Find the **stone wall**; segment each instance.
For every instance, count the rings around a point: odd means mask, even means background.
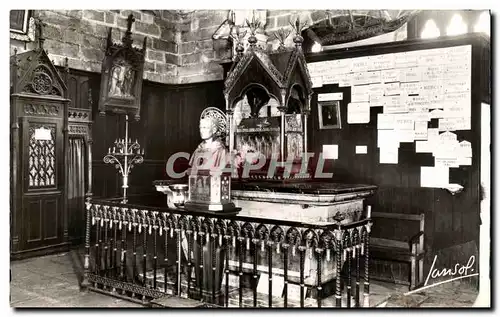
[[[132,12],[136,20],[132,28],[134,46],[142,47],[144,37],[148,36],[145,69],[145,79],[157,82],[174,83],[177,79],[177,64],[169,58],[171,54],[177,54],[178,46],[175,41],[175,33],[170,30],[176,23],[165,18],[156,16],[152,13],[126,10],[44,10],[35,12],[46,24],[44,31],[45,42],[44,47],[57,65],[63,65],[65,56],[69,58],[69,68],[94,72],[101,72],[101,64],[106,46],[106,39],[111,26],[113,41],[121,41],[127,26],[127,16]],[[11,39],[11,54],[13,54],[13,48],[17,47],[19,52],[33,48],[38,44],[33,42],[27,44]]]
[[[65,56],[69,58],[69,68],[94,72],[100,72],[109,27],[113,28],[112,37],[114,41],[120,41],[126,29],[126,18],[131,12],[136,19],[132,29],[134,45],[141,47],[145,36],[148,36],[144,79],[167,84],[178,84],[222,80],[223,71],[216,58],[212,36],[228,16],[229,10],[198,10],[194,11],[150,10],[44,10],[35,12],[46,24],[44,31],[46,50],[57,65],[63,65]],[[327,18],[324,10],[264,10],[265,18],[263,36],[269,38],[267,46],[277,47],[278,43],[272,33],[280,28],[291,28],[289,23],[298,17],[310,25]],[[35,48],[36,42],[22,42],[11,39],[11,55],[15,46],[20,52]],[[292,45],[292,35],[287,38],[287,45]]]

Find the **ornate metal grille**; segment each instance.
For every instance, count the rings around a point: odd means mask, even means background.
[[[29,188],[48,187],[55,186],[56,169],[55,132],[55,126],[47,126],[39,124],[32,124],[29,129],[28,167],[29,175]],[[43,138],[36,137],[36,130],[42,128],[50,130],[50,136]]]

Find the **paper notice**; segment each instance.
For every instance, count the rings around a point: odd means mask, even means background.
[[[358,154],[367,154],[367,146],[365,145],[357,145],[355,148],[355,153]]]
[[[51,131],[50,129],[47,129],[43,127],[35,129],[35,133],[34,136],[35,140],[39,140],[48,141],[52,140]]]
[[[352,73],[347,73],[340,76],[339,77],[339,87],[347,87],[352,85]]]
[[[415,67],[413,68],[406,68],[402,70],[401,78],[401,82],[416,82],[421,81],[421,72],[420,68]]]
[[[435,157],[435,167],[445,167],[452,168],[459,167],[458,160],[457,158],[441,158]]]
[[[443,109],[445,118],[446,117],[454,118],[463,117],[471,117],[471,104],[466,102],[449,102],[444,104],[444,108]]]
[[[428,134],[428,122],[426,121],[415,121],[415,140],[427,140]]]
[[[394,83],[383,84],[384,94],[386,96],[398,95],[401,93],[400,84],[399,82],[396,82]]]
[[[395,116],[394,129],[399,130],[413,130],[414,128],[414,119],[405,114],[402,115],[398,114],[393,115]]]
[[[417,66],[418,64],[418,56],[416,53],[412,52],[406,52],[402,53],[396,53],[395,56],[395,68],[412,67]]]
[[[398,69],[390,69],[386,70],[382,70],[381,73],[381,80],[384,84],[385,83],[399,82],[400,80],[401,71]]]
[[[472,164],[472,158],[470,157],[459,157],[458,160],[458,165],[471,166]]]
[[[422,107],[426,107],[428,108],[430,104],[430,101],[428,97],[426,96],[407,96],[405,99],[405,101],[408,105],[410,107],[415,107],[419,106]]]
[[[342,92],[338,92],[336,93],[330,93],[322,94],[318,94],[318,101],[322,101],[337,100],[342,100],[343,98],[343,94]]]
[[[395,125],[395,115],[393,114],[387,114],[379,113],[377,116],[377,129],[381,130],[382,129],[394,129]]]
[[[439,130],[435,128],[429,128],[428,131],[428,141],[432,143],[436,143],[439,142]]]
[[[372,95],[370,95],[370,107],[380,107],[385,105],[384,98],[383,100],[384,96]]]
[[[335,73],[328,73],[330,74],[324,75],[322,77],[323,84],[334,84],[339,82],[339,75],[341,74]]]
[[[369,91],[370,97],[379,96],[383,96],[384,94],[384,84],[370,84],[368,90],[369,88]]]
[[[383,164],[398,164],[398,147],[381,147],[380,150],[380,163]]]
[[[419,82],[413,82],[409,83],[401,83],[400,86],[401,91],[403,91],[408,95],[419,94],[420,90],[421,83]]]
[[[349,103],[347,109],[347,120],[349,124],[354,124],[369,123],[370,119],[370,106],[369,102],[361,102],[357,103]]]
[[[442,64],[445,59],[446,61],[446,55],[444,51],[442,50],[436,51],[431,50],[427,51],[422,51],[423,54],[419,56],[418,64],[419,66],[436,65]]]
[[[421,187],[441,188],[446,187],[449,183],[449,167],[437,167],[431,166],[433,167],[421,166]]]
[[[471,66],[466,63],[461,63],[457,64],[449,64],[444,66],[443,73],[443,78],[445,79],[462,78],[470,78],[471,76],[471,71],[470,67]]]
[[[457,141],[457,135],[455,133],[449,132],[445,132],[439,135],[439,140],[442,141],[446,142],[447,141]]]
[[[365,82],[368,83],[381,83],[381,75],[380,71],[372,71],[366,73],[366,77]]]
[[[378,147],[385,147],[390,148],[395,147],[399,148],[399,140],[395,130],[378,130]]]
[[[454,159],[460,156],[460,151],[458,143],[458,141],[453,141],[447,140],[445,141],[441,141],[434,143],[433,152],[433,156],[437,158],[445,158]]]
[[[311,78],[312,84],[312,86],[313,88],[322,87],[323,85],[322,77],[313,77],[315,78]]]
[[[385,103],[383,111],[385,113],[406,113],[408,112],[408,108],[407,104],[392,104],[387,102],[387,100],[385,100]]]
[[[427,122],[431,120],[431,116],[430,112],[413,112],[415,113],[410,113],[411,117],[416,121],[427,121]]]
[[[351,102],[362,102],[369,101],[370,93],[370,85],[365,85],[361,86],[352,86],[351,89]]]
[[[471,93],[469,92],[455,92],[451,93],[446,93],[443,100],[446,102],[464,102],[471,103]]]
[[[433,65],[431,66],[425,66],[421,67],[422,79],[423,81],[427,81],[440,80],[443,78],[444,74],[444,67],[440,65]]]
[[[431,119],[432,118],[444,118],[444,111],[439,109],[436,109],[430,112]]]
[[[433,152],[433,148],[432,143],[431,143],[428,141],[417,141],[415,142],[416,146],[416,153],[431,153]]]
[[[432,81],[418,82],[419,90],[418,95],[427,96],[431,95],[435,96],[438,95],[442,95],[444,92],[444,87],[441,81],[442,80],[434,80]]]
[[[472,150],[471,143],[465,140],[459,143],[460,150],[460,153],[462,157],[472,157]]]
[[[338,159],[338,145],[334,144],[330,145],[323,145],[323,150],[322,155],[323,153],[323,159]]]
[[[350,59],[351,63],[351,72],[355,73],[356,72],[365,72],[369,69],[369,65],[371,61],[370,55],[365,57],[359,57]]]
[[[470,90],[471,85],[471,81],[470,77],[465,77],[467,78],[450,79],[446,81],[443,83],[444,87],[444,92],[447,93],[465,92],[469,92]]]
[[[411,143],[415,141],[415,131],[413,130],[394,130],[397,136],[400,143]]]
[[[439,130],[442,131],[446,131],[465,130],[470,130],[471,128],[471,120],[470,116],[465,118],[445,118],[439,119]]]
[[[369,70],[381,70],[390,69],[394,68],[394,54],[383,54],[381,55],[371,56],[371,63],[369,66]]]

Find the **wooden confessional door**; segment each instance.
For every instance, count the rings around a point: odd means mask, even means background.
[[[47,118],[25,117],[20,120],[22,134],[20,147],[21,171],[20,185],[22,189],[22,225],[19,229],[20,239],[20,249],[24,251],[39,250],[63,244],[67,235],[67,229],[65,224],[64,199],[64,137],[63,130],[64,122],[62,118]]]

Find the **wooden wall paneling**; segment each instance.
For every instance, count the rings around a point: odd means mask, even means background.
[[[447,248],[455,242],[452,239],[452,231],[453,227],[452,222],[453,221],[452,214],[452,198],[450,194],[447,190],[443,189],[434,189],[434,195],[435,197],[433,210],[435,214],[434,225],[434,242],[433,249],[437,250]]]

